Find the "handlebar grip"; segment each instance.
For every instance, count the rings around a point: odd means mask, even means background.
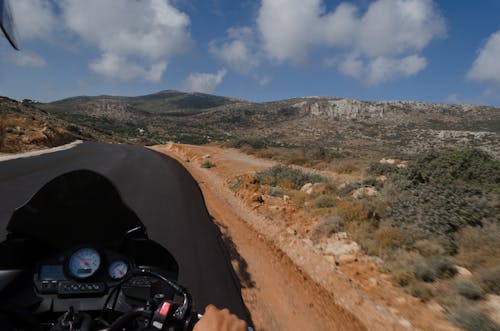
[[[197,319],[200,320],[203,316],[203,314],[197,314]],[[247,330],[250,331],[255,331],[252,327],[248,327]]]

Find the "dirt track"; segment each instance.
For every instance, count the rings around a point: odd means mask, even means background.
[[[203,192],[209,211],[221,229],[231,253],[234,267],[238,274],[243,287],[242,294],[258,330],[455,330],[440,315],[423,304],[392,287],[382,276],[369,286],[365,285],[374,281],[369,276],[377,271],[362,264],[339,270],[321,256],[317,256],[279,225],[250,208],[229,189],[227,180],[242,174],[272,166],[275,162],[253,158],[233,150],[222,149],[218,147],[199,147],[180,145],[155,146],[155,149],[179,160],[191,173],[198,182]],[[216,163],[216,168],[204,169],[199,166],[207,158]],[[388,302],[387,298],[392,299],[395,303]]]

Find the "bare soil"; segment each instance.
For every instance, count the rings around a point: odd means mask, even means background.
[[[457,330],[446,320],[440,307],[433,303],[424,303],[392,285],[387,274],[370,258],[360,253],[349,259],[341,260],[319,253],[296,231],[290,229],[290,219],[300,219],[300,211],[279,203],[265,208],[244,196],[237,195],[229,188],[235,177],[253,173],[277,164],[273,161],[254,158],[232,149],[226,149],[216,146],[197,146],[170,144],[151,147],[178,160],[187,168],[200,185],[209,211],[221,230],[231,253],[233,265],[238,274],[243,288],[242,295],[258,330]],[[208,160],[216,165],[206,170],[200,166]],[[282,210],[272,214],[271,210]]]

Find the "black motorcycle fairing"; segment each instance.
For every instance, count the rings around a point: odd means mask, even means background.
[[[123,203],[119,193],[111,182],[105,177],[95,172],[88,170],[77,170],[60,176],[52,180],[33,196],[29,202],[15,211],[7,227],[10,236],[23,236],[43,243],[55,249],[64,249],[80,244],[97,244],[112,247],[119,245],[129,231],[139,228],[145,233],[144,226],[135,213]]]

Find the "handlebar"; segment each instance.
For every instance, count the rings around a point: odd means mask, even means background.
[[[166,277],[160,272],[146,268],[140,267],[132,272],[130,276],[152,276],[162,281],[172,288],[177,294],[183,297],[183,303],[178,303],[166,300],[161,296],[155,297],[152,302],[148,302],[146,307],[138,308],[128,312],[119,318],[111,325],[107,328],[99,331],[121,331],[126,324],[139,317],[145,317],[150,321],[150,325],[154,328],[160,330],[192,331],[195,324],[204,316],[194,311],[192,307],[192,298],[187,289]],[[254,331],[253,327],[248,327],[248,331]]]

